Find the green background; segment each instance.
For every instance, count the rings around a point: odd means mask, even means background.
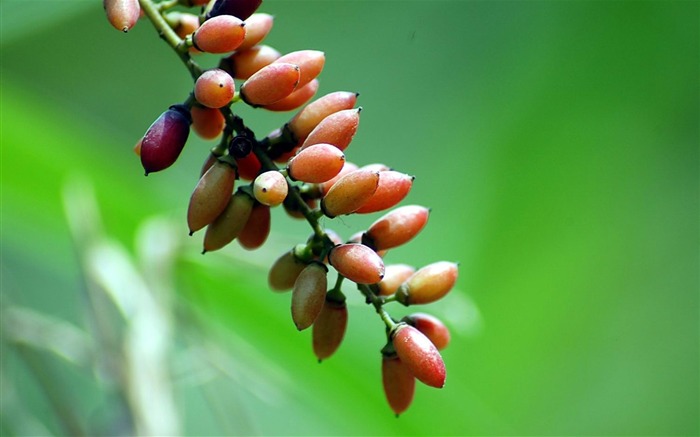
[[[247,253],[235,244],[223,251],[200,256],[201,234],[186,238],[185,209],[210,144],[192,135],[179,161],[171,169],[145,178],[132,146],[166,106],[184,100],[192,84],[187,72],[145,19],[126,35],[111,29],[98,1],[3,0],[2,7],[2,378],[2,434],[68,433],[37,383],[37,374],[50,382],[61,403],[88,434],[116,435],[123,431],[123,405],[115,398],[119,390],[90,365],[74,365],[41,347],[24,347],[22,326],[7,315],[19,307],[72,324],[93,336],[85,296],[90,287],[80,245],[73,242],[63,204],[81,198],[80,187],[92,188],[101,214],[101,232],[122,246],[138,266],[172,291],[171,372],[182,433],[193,435],[693,435],[699,434],[699,205],[700,3],[693,1],[265,1],[261,10],[275,15],[275,25],[266,42],[282,52],[311,48],[327,53],[319,95],[338,90],[361,92],[362,122],[346,156],[355,163],[383,162],[417,177],[406,201],[432,207],[430,223],[412,243],[391,251],[386,261],[424,265],[441,259],[461,262],[457,288],[442,301],[419,309],[439,316],[450,328],[454,339],[443,354],[449,375],[442,391],[418,385],[413,407],[396,420],[382,396],[379,367],[384,328],[374,313],[350,287],[350,326],[339,353],[319,366],[310,349],[310,332],[296,332],[289,316],[289,295],[266,290],[266,267],[286,249],[308,237],[309,227],[274,210],[272,236],[261,250]],[[146,221],[161,232],[175,228],[176,260],[171,274],[137,258]],[[246,108],[233,107],[261,137],[291,117]],[[324,223],[346,237],[369,224],[379,215],[341,218]],[[208,347],[218,350],[225,366],[203,364]],[[87,228],[98,226],[86,209],[71,209]],[[117,254],[101,266],[122,276]],[[170,243],[157,239],[148,249],[156,252]],[[393,316],[407,314],[415,308],[389,308]],[[203,66],[216,65],[215,57],[200,57]]]

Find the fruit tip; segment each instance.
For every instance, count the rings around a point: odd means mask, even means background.
[[[195,233],[194,232],[193,230],[190,230],[188,235],[191,236]]]
[[[201,253],[203,255],[207,252],[206,248],[205,250],[204,248]]]

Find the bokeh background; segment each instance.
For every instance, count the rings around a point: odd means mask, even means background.
[[[461,262],[458,287],[441,302],[419,309],[441,317],[453,332],[453,342],[444,352],[449,377],[442,391],[418,385],[413,407],[396,420],[382,396],[379,366],[384,333],[380,320],[350,287],[350,326],[338,355],[318,365],[310,349],[310,332],[297,332],[289,317],[289,295],[272,293],[266,287],[266,269],[280,253],[309,236],[308,226],[274,210],[272,235],[263,249],[246,253],[235,244],[221,252],[199,255],[201,235],[186,237],[185,210],[201,164],[212,145],[193,136],[176,166],[145,178],[131,147],[166,106],[184,100],[192,84],[186,71],[146,20],[125,35],[108,26],[99,1],[2,0],[2,15],[2,260],[1,434],[6,435],[130,435],[135,421],[160,434],[231,435],[691,435],[699,434],[699,200],[700,4],[696,1],[265,1],[261,10],[275,15],[275,27],[266,42],[283,52],[308,48],[326,51],[327,60],[318,96],[338,89],[361,92],[362,121],[347,158],[359,164],[382,162],[418,177],[406,202],[431,206],[430,225],[411,243],[388,254],[388,261],[422,265],[442,259]],[[260,137],[292,116],[235,106]],[[346,236],[374,221],[376,215],[330,220],[325,224]],[[200,57],[203,66],[214,66],[216,58]],[[391,307],[397,317],[415,309]]]

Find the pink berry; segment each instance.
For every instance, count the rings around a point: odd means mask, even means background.
[[[330,251],[328,257],[329,263],[342,275],[354,282],[360,284],[374,284],[380,282],[384,274],[384,264],[381,258],[370,248],[364,245],[355,243],[348,243],[335,246]]]
[[[408,278],[399,288],[396,293],[397,300],[405,305],[420,304],[430,303],[438,300],[445,296],[454,286],[456,282],[458,274],[458,264],[446,261],[440,261],[428,265],[421,268]]]
[[[253,186],[253,192],[256,199],[261,203],[270,206],[277,206],[281,204],[287,196],[288,192],[288,186],[286,178],[278,171],[273,170],[262,173],[255,178]]]
[[[439,352],[433,343],[415,327],[402,323],[397,326],[391,336],[393,345],[398,356],[416,378],[427,385],[438,388],[442,388],[445,382],[446,374],[444,362]]]
[[[258,248],[264,244],[270,232],[271,224],[271,215],[269,206],[258,203],[254,205],[248,220],[236,239],[242,248],[249,250],[253,250]]]
[[[330,115],[323,119],[310,133],[304,141],[301,147],[303,149],[311,145],[321,143],[328,143],[333,145],[341,150],[345,150],[352,140],[357,130],[359,123],[361,108],[342,110]]]
[[[345,301],[339,302],[326,298],[323,306],[313,324],[312,333],[312,344],[314,353],[319,361],[326,359],[333,355],[342,342],[346,329],[348,317],[347,307]]]
[[[298,330],[304,330],[312,325],[321,311],[324,303],[327,289],[327,268],[323,263],[317,262],[313,262],[304,268],[297,278],[294,285],[292,292],[291,308],[292,318]]]
[[[353,92],[337,91],[323,96],[308,105],[297,113],[287,124],[289,130],[295,137],[298,141],[303,141],[318,124],[328,116],[336,112],[353,108],[356,102],[358,94]]]
[[[141,10],[138,0],[103,0],[103,6],[106,12],[108,20],[113,27],[120,31],[127,32],[135,25],[139,18]]]
[[[227,163],[222,161],[216,161],[200,179],[191,196],[188,208],[187,217],[188,224],[191,234],[211,223],[224,211],[231,197],[236,177],[236,169]]]
[[[438,350],[444,349],[450,343],[450,333],[446,326],[437,318],[431,315],[424,313],[414,313],[403,318],[404,321],[413,326],[429,338]]]
[[[195,48],[204,52],[218,54],[231,52],[235,50],[240,46],[244,39],[246,32],[243,21],[236,17],[229,15],[221,15],[206,20],[194,33],[192,39]]]
[[[394,206],[406,197],[412,186],[414,177],[400,172],[389,170],[379,172],[379,181],[377,189],[373,196],[361,207],[355,213],[370,213],[385,210]]]
[[[323,198],[321,202],[321,208],[324,214],[331,218],[341,215],[350,214],[355,211],[371,198],[377,188],[380,173],[367,170],[357,170],[347,174],[336,181]]]
[[[418,205],[409,205],[394,209],[378,219],[368,228],[363,238],[363,242],[377,250],[381,250],[393,248],[401,245],[411,240],[423,229],[427,222],[429,215],[429,209]]]
[[[315,50],[301,50],[285,54],[274,62],[279,63],[290,63],[299,66],[300,72],[299,82],[298,86],[301,87],[312,81],[314,79],[319,75],[323,68],[325,63],[325,56],[323,52]]]
[[[382,361],[382,380],[384,392],[387,400],[391,408],[397,416],[406,411],[413,401],[415,390],[415,378],[413,374],[406,364],[396,355],[387,356],[383,354]]]
[[[343,167],[345,162],[345,157],[344,153],[334,146],[327,144],[316,144],[301,151],[288,162],[288,170],[289,174],[292,179],[310,183],[320,183],[328,181],[337,175]]]
[[[296,88],[299,82],[299,67],[293,64],[287,63],[279,63],[275,62],[262,68],[245,81],[241,87],[241,98],[247,103],[252,106],[263,106],[272,104],[290,95]]]
[[[226,71],[219,69],[212,69],[204,72],[195,82],[194,95],[198,102],[207,107],[212,108],[220,108],[229,104],[233,98],[235,93],[235,85],[232,77]]]

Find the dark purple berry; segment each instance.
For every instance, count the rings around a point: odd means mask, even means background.
[[[183,105],[173,105],[166,111],[151,125],[142,139],[140,152],[141,162],[147,174],[165,169],[172,165],[177,159],[183,149],[188,137],[192,120],[189,109]]]
[[[207,18],[209,18],[221,15],[232,15],[242,20],[245,20],[255,12],[261,4],[263,0],[217,0],[210,11],[207,15]]]

